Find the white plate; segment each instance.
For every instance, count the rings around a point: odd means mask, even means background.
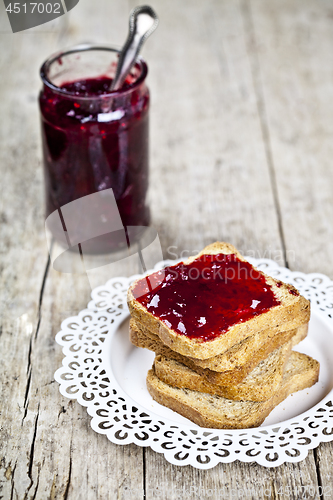
[[[319,382],[312,387],[291,395],[271,412],[261,427],[256,429],[230,430],[203,429],[175,412],[153,401],[146,388],[145,382],[147,371],[152,365],[154,354],[147,350],[134,347],[128,340],[128,327],[129,317],[126,302],[126,292],[130,283],[139,276],[112,279],[105,286],[94,289],[88,308],[75,317],[69,318],[62,323],[62,329],[56,336],[57,342],[62,345],[65,356],[62,367],[55,373],[55,378],[60,384],[60,391],[64,396],[77,399],[79,403],[87,407],[88,413],[93,417],[91,425],[96,432],[105,434],[113,443],[126,444],[133,442],[141,446],[149,446],[156,451],[164,454],[169,462],[180,465],[190,465],[202,469],[212,468],[219,462],[231,462],[237,459],[246,462],[255,461],[265,466],[274,467],[286,462],[298,462],[307,456],[308,450],[318,446],[320,442],[333,440],[333,320],[331,316],[333,284],[326,276],[315,274],[307,275],[292,272],[267,259],[249,259],[252,263],[269,274],[296,286],[302,294],[311,300],[311,317],[308,337],[296,346],[296,350],[310,355],[319,361],[321,366]],[[170,260],[157,264],[155,270],[169,264]]]
[[[148,411],[152,411],[162,418],[169,418],[175,422],[200,428],[177,413],[159,404],[152,399],[146,388],[146,377],[148,369],[153,365],[154,353],[145,349],[136,348],[128,341],[129,319],[126,319],[108,339],[103,352],[103,359],[108,373],[112,373],[121,388],[136,403]],[[310,321],[308,337],[295,347],[297,351],[310,355],[320,362],[320,375],[319,382],[312,387],[291,395],[270,413],[261,427],[278,424],[288,419],[293,418],[310,409],[321,401],[333,388],[333,351],[326,347],[333,344],[333,331],[325,323],[318,312],[314,310]]]

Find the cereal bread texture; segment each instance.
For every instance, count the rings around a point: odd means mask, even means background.
[[[155,355],[154,366],[155,372],[158,378],[168,384],[174,387],[190,389],[200,392],[218,395],[233,400],[264,401],[272,397],[278,388],[282,380],[285,366],[290,356],[291,350],[291,340],[289,342],[272,352],[265,360],[261,362],[244,378],[242,382],[229,386],[213,384],[204,377],[182,364],[176,361],[160,355]]]
[[[147,374],[147,388],[154,400],[187,418],[201,427],[221,429],[240,429],[260,426],[271,411],[291,393],[310,387],[317,382],[319,373],[319,363],[307,355],[292,351],[291,355],[286,365],[282,382],[272,397],[264,402],[242,401],[234,401],[221,396],[200,392],[194,390],[172,387],[158,378],[153,367]]]
[[[153,334],[143,326],[131,319],[130,322],[130,339],[132,343],[138,347],[146,348],[164,356],[164,357],[178,361],[203,376],[214,384],[225,385],[233,385],[242,381],[262,360],[266,359],[269,354],[292,339],[293,347],[307,336],[308,324],[303,325],[297,329],[279,333],[268,339],[259,349],[253,351],[253,344],[251,341],[254,336],[244,340],[224,353],[204,361],[184,356],[172,350],[161,341],[158,336]],[[211,368],[205,368],[202,366],[211,366]]]
[[[136,282],[132,284],[128,291],[128,305],[132,317],[151,332],[159,337],[161,341],[173,350],[185,356],[203,360],[214,357],[226,351],[243,340],[265,330],[269,330],[271,337],[276,333],[297,328],[302,325],[308,323],[310,315],[310,302],[299,294],[294,287],[274,279],[262,273],[265,277],[266,281],[272,288],[274,295],[282,302],[265,312],[246,321],[237,323],[217,337],[211,340],[205,341],[201,339],[189,338],[167,327],[165,323],[148,311],[134,296],[132,292]],[[183,263],[186,265],[202,255],[234,254],[242,261],[246,261],[235,248],[227,243],[216,242],[204,248],[198,255],[191,257]]]

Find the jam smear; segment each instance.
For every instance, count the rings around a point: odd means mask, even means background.
[[[247,262],[241,261],[233,254],[218,254],[216,255],[203,255],[189,264],[180,263],[166,268],[138,281],[132,291],[135,298],[140,303],[152,314],[178,333],[192,339],[211,340],[224,333],[232,326],[238,323],[246,321],[265,312],[282,302],[275,296],[270,285],[266,281],[264,275]]]

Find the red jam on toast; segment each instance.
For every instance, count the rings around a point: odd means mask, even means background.
[[[189,264],[180,263],[166,268],[138,281],[134,286],[132,292],[137,301],[141,304],[153,315],[179,334],[205,341],[211,340],[224,333],[235,324],[246,321],[264,313],[281,303],[266,280],[264,275],[247,262],[241,260],[234,254],[220,254],[213,255],[202,255]]]

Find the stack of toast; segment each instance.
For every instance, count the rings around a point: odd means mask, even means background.
[[[179,413],[202,427],[233,429],[259,426],[273,409],[291,393],[307,388],[317,382],[319,373],[319,363],[307,355],[292,351],[293,347],[306,337],[310,315],[310,304],[294,287],[266,275],[249,264],[233,246],[227,243],[217,242],[206,247],[197,255],[182,263],[152,274],[133,283],[128,292],[128,303],[131,315],[130,326],[130,340],[135,346],[145,348],[155,352],[154,363],[147,376],[147,388],[152,397],[159,403]]]

